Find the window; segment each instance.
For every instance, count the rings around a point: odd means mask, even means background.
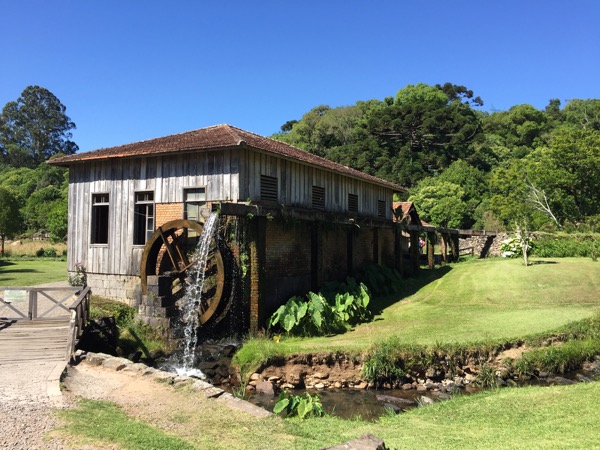
[[[349,193],[348,196],[348,210],[349,212],[354,214],[358,214],[358,195]]]
[[[262,201],[269,201],[278,202],[278,180],[276,177],[272,177],[264,175],[261,175],[260,196]]]
[[[200,188],[195,188],[185,189],[184,194],[184,218],[190,220],[199,221],[201,217],[201,209],[206,203],[206,197],[205,188],[204,187]]]
[[[325,210],[325,188],[317,186],[312,186],[312,208],[314,209]]]
[[[134,245],[144,245],[154,231],[154,192],[137,192],[135,195],[134,220]]]
[[[109,213],[109,193],[104,194],[92,194],[92,209],[91,232],[91,244],[108,244]]]
[[[385,200],[378,200],[377,205],[377,216],[380,217],[385,218],[386,216],[386,204]]]

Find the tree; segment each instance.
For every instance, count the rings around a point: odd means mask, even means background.
[[[17,218],[19,214],[18,204],[14,196],[6,189],[0,188],[0,238],[1,242],[0,251],[0,255],[4,256],[5,250],[5,239],[9,237],[18,230],[19,222]]]
[[[469,209],[464,199],[464,192],[462,188],[456,184],[440,180],[435,178],[425,180],[419,186],[415,193],[410,196],[409,201],[414,202],[421,218],[437,226],[455,228],[460,228],[464,222]]]
[[[469,104],[461,101],[462,97],[456,92],[463,92],[463,87],[459,86],[452,92],[448,84],[444,85],[446,90],[452,93],[450,98],[443,89],[423,84],[406,86],[398,92],[392,105],[372,110],[366,120],[366,126],[370,134],[376,137],[380,146],[389,161],[379,175],[408,187],[414,186],[421,178],[441,172],[457,159],[465,159],[469,154],[469,146],[478,136],[481,130],[479,118]]]
[[[71,140],[72,135],[71,130],[75,129],[75,125],[65,113],[66,108],[55,95],[46,89],[38,86],[28,86],[17,100],[9,102],[5,105],[0,116],[0,149],[2,149],[3,157],[12,165],[16,167],[35,167],[57,153],[72,154],[78,150],[78,146]]]

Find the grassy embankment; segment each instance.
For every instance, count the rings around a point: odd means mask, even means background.
[[[66,433],[87,434],[91,442],[117,444],[121,448],[145,448],[150,441],[153,448],[236,448],[311,449],[331,445],[369,433],[379,436],[392,448],[600,448],[600,436],[594,431],[600,421],[600,384],[590,383],[559,387],[507,389],[454,399],[396,416],[385,417],[376,422],[346,421],[332,417],[306,420],[254,419],[240,412],[233,412],[210,400],[193,398],[193,408],[187,410],[182,398],[176,417],[165,416],[158,420],[146,419],[152,427],[140,424],[142,431],[136,438],[127,431],[136,420],[103,403],[84,403],[77,409],[65,412]],[[512,339],[553,330],[566,324],[592,316],[600,307],[600,265],[587,259],[534,260],[534,265],[525,269],[518,260],[492,260],[453,265],[444,271],[424,272],[420,278],[408,281],[403,295],[377,302],[382,313],[374,321],[341,335],[323,338],[283,339],[279,344],[267,339],[251,340],[242,351],[251,354],[255,362],[272,354],[339,350],[362,353],[373,344],[394,334],[402,342],[432,345],[442,342],[471,342]],[[186,433],[171,442],[173,430],[184,428]],[[102,425],[98,427],[83,426],[91,423]]]
[[[477,448],[487,449],[526,448],[581,449],[600,448],[600,435],[595,431],[600,420],[600,386],[597,382],[563,387],[505,389],[469,396],[462,396],[424,408],[418,408],[397,416],[386,416],[373,424],[359,419],[349,421],[332,417],[316,418],[304,420],[272,418],[257,419],[239,411],[233,411],[218,402],[190,395],[184,391],[172,393],[178,409],[161,411],[161,406],[169,401],[163,397],[158,401],[153,416],[134,409],[131,416],[108,402],[84,401],[75,409],[60,411],[60,416],[67,424],[60,433],[79,445],[84,444],[107,448],[116,445],[123,449],[164,449],[181,448],[212,449],[316,449],[333,445],[371,433],[385,440],[387,448],[404,449],[444,449]]]

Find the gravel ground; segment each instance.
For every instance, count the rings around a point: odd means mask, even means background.
[[[28,362],[6,364],[0,365],[0,449],[48,449],[53,450],[70,448],[55,439],[49,439],[46,434],[59,424],[52,416],[51,408],[61,408],[67,406],[65,399],[61,396],[48,396],[48,378],[55,367],[57,362]]]

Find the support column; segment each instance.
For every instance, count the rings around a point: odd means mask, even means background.
[[[410,230],[410,244],[411,266],[411,270],[414,275],[418,273],[420,266],[420,260],[419,237],[419,232],[415,230]]]
[[[377,228],[373,228],[373,238],[372,242],[373,250],[373,263],[377,265],[380,264],[379,257],[379,229]]]
[[[311,289],[313,292],[317,292],[320,285],[321,264],[320,263],[323,259],[318,256],[321,254],[320,249],[320,228],[319,223],[315,221],[311,225]]]
[[[445,265],[448,261],[448,257],[447,253],[448,249],[448,235],[443,233],[440,233],[441,239],[441,245],[442,261],[442,265]]]
[[[450,236],[451,252],[452,250],[453,260],[454,262],[458,262],[459,258],[459,235],[457,234],[453,234]]]
[[[354,234],[353,225],[347,229],[347,276],[352,276],[354,271],[353,251],[354,243]]]
[[[265,274],[264,268],[266,251],[266,217],[255,217],[248,221],[249,241],[250,265],[250,332],[255,334],[265,323],[265,313],[264,296]]]
[[[435,246],[436,236],[435,232],[427,232],[427,240],[426,247],[428,263],[428,267],[429,269],[433,269],[435,265],[434,254],[434,250]]]
[[[403,274],[404,258],[402,246],[402,232],[400,228],[397,224],[394,224],[394,264],[397,271]]]

